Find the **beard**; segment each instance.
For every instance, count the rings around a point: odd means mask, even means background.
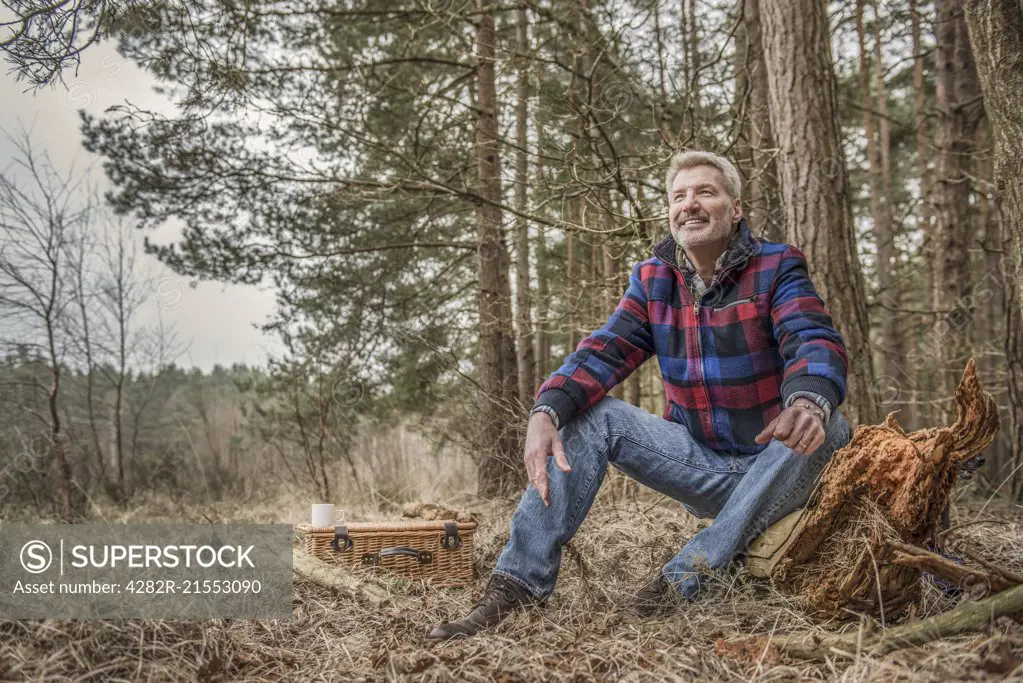
[[[716,242],[724,241],[731,235],[734,225],[729,218],[715,219],[706,214],[699,214],[695,215],[681,215],[677,221],[670,226],[670,230],[677,244],[684,248],[697,247]],[[702,226],[696,231],[687,229],[682,225],[687,219],[698,218],[708,221],[708,225]]]

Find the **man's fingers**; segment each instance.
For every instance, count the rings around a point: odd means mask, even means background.
[[[813,453],[823,444],[824,438],[823,431],[817,423],[813,423],[802,430],[802,436],[798,442],[792,448],[802,455],[809,455]]]
[[[571,471],[571,467],[564,452],[560,439],[556,438],[553,446],[553,450],[555,461],[558,466],[562,471],[567,473]]]
[[[783,441],[791,447],[788,440],[795,428],[797,423],[797,415],[795,410],[786,409],[777,417],[778,423],[774,430],[774,437],[779,440]]]
[[[546,506],[550,506],[550,496],[547,481],[547,476],[545,468],[540,468],[536,477],[535,485],[540,496]]]
[[[796,449],[807,434],[806,425],[798,424],[794,426],[786,437],[782,439],[783,443],[790,448]]]
[[[823,429],[821,429],[818,434],[815,438],[813,443],[809,452],[812,453],[817,451],[824,443],[826,439]]]
[[[550,502],[546,468],[547,460],[547,454],[538,454],[526,457],[526,464],[527,474],[529,481],[537,491],[545,505],[549,506]]]
[[[814,437],[818,424],[817,419],[808,413],[802,412],[795,418],[793,428],[788,438],[783,441],[791,448],[803,451],[811,442]],[[804,449],[799,449],[801,445]]]
[[[769,422],[765,427],[755,438],[755,443],[765,443],[771,439],[778,421],[778,416]]]
[[[817,451],[823,444],[825,440],[825,434],[823,428],[818,427],[815,432],[812,441],[807,450],[807,454],[811,454]]]

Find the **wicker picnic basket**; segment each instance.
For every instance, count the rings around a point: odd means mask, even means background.
[[[353,523],[331,527],[312,527],[308,524],[298,525],[296,529],[302,536],[306,551],[326,563],[351,567],[357,566],[381,569],[405,577],[427,580],[437,586],[466,586],[473,580],[473,536],[476,526],[475,522],[413,520],[407,521]]]

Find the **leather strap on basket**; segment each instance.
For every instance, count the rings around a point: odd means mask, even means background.
[[[331,548],[337,552],[343,552],[349,550],[353,547],[353,542],[350,537],[347,527],[344,525],[334,526],[334,537],[331,542]],[[341,542],[345,545],[342,549]]]
[[[433,560],[433,553],[403,546],[397,546],[393,547],[385,548],[376,553],[367,553],[362,556],[362,562],[364,565],[379,566],[383,557],[404,555],[416,558],[419,564],[430,564]]]
[[[458,533],[458,527],[456,522],[445,522],[444,527],[444,535],[441,542],[442,547],[446,549],[456,549],[462,545],[462,541]]]

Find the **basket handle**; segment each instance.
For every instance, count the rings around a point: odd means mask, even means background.
[[[379,566],[382,558],[390,556],[405,555],[415,557],[419,564],[430,564],[433,560],[433,553],[403,546],[397,546],[382,549],[376,553],[367,553],[362,556],[362,562],[364,565]]]

